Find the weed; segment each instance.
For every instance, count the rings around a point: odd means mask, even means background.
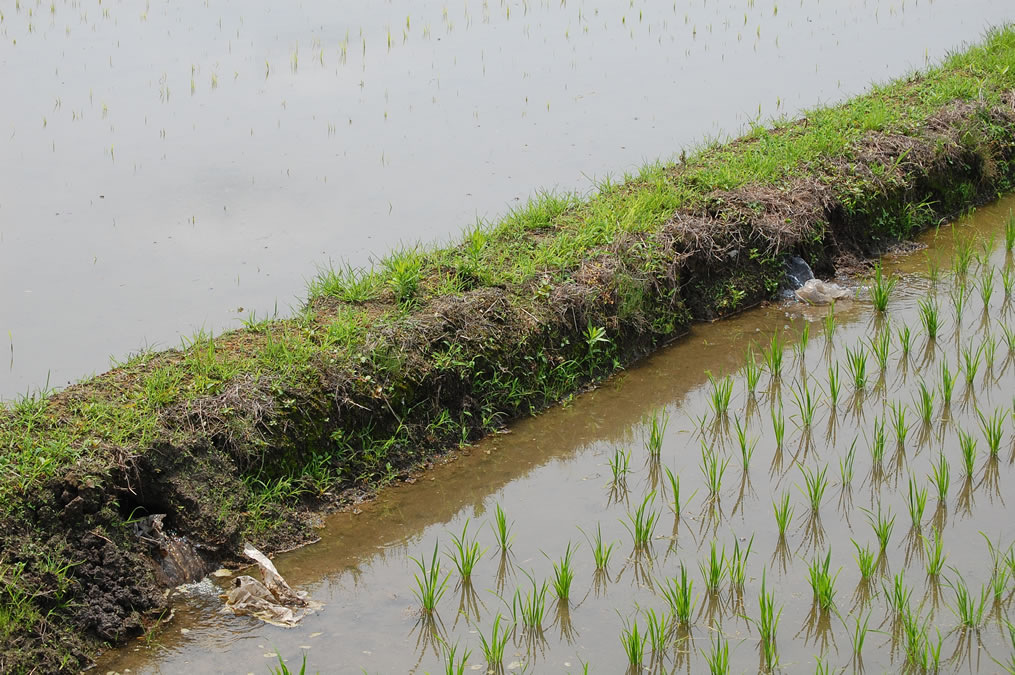
[[[1011,252],[1015,246],[1015,213],[1010,209],[1004,223],[1005,245],[1005,250]]]

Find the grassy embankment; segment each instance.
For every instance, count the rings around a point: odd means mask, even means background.
[[[781,283],[785,256],[799,254],[827,275],[842,256],[865,256],[1010,189],[1015,171],[1015,30],[1002,30],[934,69],[882,86],[839,106],[809,111],[804,118],[755,129],[737,141],[705,147],[675,163],[651,165],[621,182],[605,182],[594,196],[544,195],[495,224],[468,230],[457,247],[396,250],[374,270],[328,270],[313,280],[305,308],[289,320],[249,320],[245,328],[215,337],[198,335],[177,350],[136,355],[111,371],[58,393],[17,401],[0,413],[0,671],[75,671],[102,642],[114,643],[146,629],[165,606],[147,548],[135,535],[132,523],[147,514],[166,513],[166,526],[198,543],[210,562],[231,558],[245,539],[271,551],[308,537],[300,513],[348,489],[368,489],[403,474],[444,449],[477,439],[510,419],[534,413],[642,356],[685,330],[690,322],[726,316],[774,295]]]

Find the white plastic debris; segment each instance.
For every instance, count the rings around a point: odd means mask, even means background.
[[[232,587],[224,597],[226,604],[224,610],[240,615],[251,615],[271,624],[284,627],[294,627],[303,617],[321,607],[321,604],[307,599],[307,593],[294,591],[279,573],[271,561],[262,553],[249,544],[244,546],[243,553],[257,564],[261,572],[261,581],[247,575],[242,575],[235,578]]]
[[[812,278],[799,288],[795,292],[796,297],[801,301],[811,305],[823,305],[832,303],[839,300],[851,297],[851,292],[835,283],[822,281],[819,279]]]

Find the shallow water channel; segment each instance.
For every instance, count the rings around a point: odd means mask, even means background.
[[[216,332],[236,327],[255,310],[259,317],[297,305],[316,266],[345,261],[361,266],[399,244],[448,239],[479,219],[494,219],[538,189],[591,190],[593,180],[677,154],[709,137],[736,133],[747,123],[858,94],[873,82],[897,77],[981,36],[986,27],[1015,19],[1011,4],[992,0],[807,0],[802,2],[703,0],[498,0],[274,3],[257,1],[9,0],[0,4],[0,71],[6,93],[0,119],[0,400],[79,379],[138,349],[172,347],[201,328]]]
[[[479,635],[488,637],[498,613],[510,624],[516,590],[523,605],[544,580],[551,580],[540,626],[526,627],[520,614],[506,646],[503,667],[510,672],[624,672],[629,663],[620,636],[637,622],[643,636],[651,613],[670,615],[664,591],[684,565],[693,585],[689,626],[670,625],[661,648],[645,645],[644,667],[661,672],[704,672],[716,646],[728,645],[731,672],[756,672],[762,658],[757,624],[763,579],[780,615],[774,644],[784,672],[815,672],[818,657],[836,672],[862,666],[873,673],[901,669],[908,658],[939,658],[944,672],[993,672],[1013,658],[1002,623],[1012,608],[1015,526],[1008,506],[1015,456],[1015,360],[1011,297],[1006,297],[1004,279],[1015,273],[1011,252],[1005,253],[1003,224],[1015,202],[1011,197],[924,237],[929,249],[885,258],[885,271],[899,279],[884,315],[875,311],[863,286],[857,300],[838,303],[830,330],[829,309],[783,301],[716,324],[695,326],[689,335],[591,392],[487,440],[412,484],[390,488],[359,511],[329,517],[319,543],[276,558],[279,572],[326,606],[289,631],[221,612],[217,593],[229,579],[203,582],[179,593],[175,619],[148,644],[142,641],[104,659],[99,669],[139,673],[204,672],[267,672],[279,654],[297,669],[304,652],[311,672],[444,672],[442,640],[466,653],[466,670],[487,671]],[[431,622],[423,620],[413,591],[417,559],[429,561],[436,545],[448,583]],[[461,536],[465,525],[484,553],[465,584],[450,558],[453,535]],[[811,565],[828,555],[833,588],[823,609],[809,582]],[[556,600],[551,579],[570,543],[574,578],[567,601]],[[635,546],[632,531],[638,509],[659,517],[646,546]],[[493,521],[498,504],[506,513],[513,537],[507,554],[498,549]],[[591,540],[599,530],[613,552],[605,569],[597,573]],[[956,591],[965,586],[973,598],[972,627],[961,626]],[[753,345],[762,370],[754,394],[749,394],[746,351]],[[811,507],[805,480],[827,468],[825,492]],[[919,302],[937,308],[940,328],[933,341],[920,317]],[[780,537],[772,504],[787,495],[793,516]],[[705,573],[714,544],[721,573],[717,591],[706,590]],[[657,459],[648,449],[653,420],[668,420]],[[733,386],[727,413],[717,415],[712,398],[725,381]],[[710,456],[726,469],[713,494],[705,475]],[[680,517],[675,517],[667,468],[680,479]],[[893,523],[882,554],[873,523],[878,520]],[[777,379],[761,355],[766,350],[784,359]],[[872,554],[868,580],[861,575],[857,545]],[[860,656],[854,655],[858,621],[868,628]],[[627,476],[614,480],[618,455],[630,457]],[[742,589],[736,582],[736,545],[745,558]],[[866,358],[862,389],[848,363]],[[938,574],[929,573],[936,545],[943,560]],[[785,437],[778,442],[772,417],[785,421]],[[1000,433],[992,448],[986,431],[993,419]],[[737,428],[752,452],[745,468]],[[955,381],[947,403],[943,368]],[[833,398],[830,372],[839,374],[837,402]],[[932,481],[944,461],[950,480]],[[907,637],[905,615],[921,637]],[[962,448],[975,444],[967,469]],[[909,506],[927,498],[914,520]],[[814,401],[812,420],[803,402],[809,395]],[[885,366],[878,360],[886,334]]]

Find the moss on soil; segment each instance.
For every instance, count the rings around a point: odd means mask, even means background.
[[[189,539],[209,564],[234,560],[244,539],[272,552],[310,539],[312,512],[409,474],[439,454],[571,396],[683,333],[691,321],[719,319],[772,297],[781,286],[785,258],[800,254],[820,273],[831,274],[840,256],[869,255],[1011,189],[1015,166],[1015,31],[1005,28],[936,68],[876,88],[864,96],[700,150],[674,163],[652,165],[589,196],[545,194],[495,224],[467,231],[458,247],[396,250],[375,270],[323,270],[312,284],[305,308],[293,319],[249,319],[245,328],[218,336],[196,335],[179,349],[136,355],[111,371],[56,393],[26,398],[0,410],[0,672],[75,672],[106,644],[116,644],[151,627],[167,606],[156,549],[137,536],[138,521],[162,513],[166,528]]]

